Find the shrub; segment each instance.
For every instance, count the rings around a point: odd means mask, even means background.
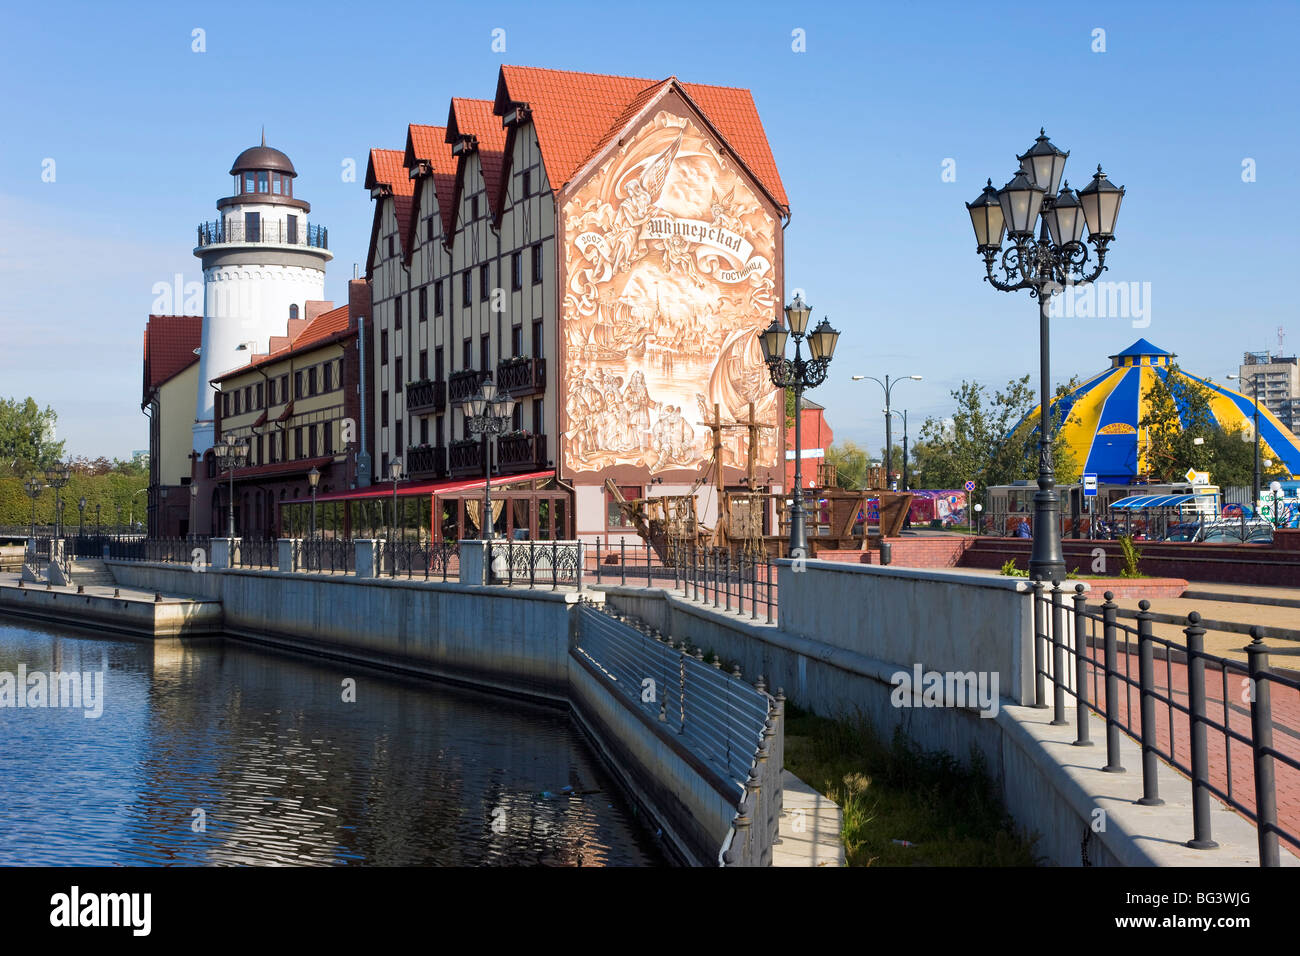
[[[1140,571],[1139,564],[1141,557],[1141,553],[1135,546],[1131,534],[1119,537],[1119,541],[1124,566],[1120,573],[1122,578],[1137,578],[1145,576]]]

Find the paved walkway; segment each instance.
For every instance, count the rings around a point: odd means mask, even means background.
[[[782,841],[773,848],[773,867],[841,867],[845,865],[846,855],[841,836],[843,822],[841,809],[832,801],[786,770],[782,777],[784,811],[780,819],[779,837]]]

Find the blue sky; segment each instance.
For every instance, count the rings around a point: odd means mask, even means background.
[[[229,190],[228,164],[267,127],[267,142],[289,153],[300,173],[295,189],[331,233],[327,296],[342,302],[353,263],[364,259],[373,210],[361,183],[369,147],[401,148],[408,122],[442,124],[450,96],[491,97],[502,62],[748,87],[752,89],[793,208],[786,234],[785,281],[844,332],[828,382],[815,392],[839,438],[883,444],[880,388],[849,375],[924,375],[893,393],[914,424],[950,411],[949,391],[965,377],[996,385],[1037,368],[1036,306],[1025,293],[1001,294],[984,283],[965,208],[990,176],[1001,186],[1041,126],[1070,156],[1065,177],[1081,188],[1098,162],[1127,192],[1105,278],[1150,289],[1148,326],[1135,328],[1130,316],[1054,320],[1053,377],[1087,376],[1140,336],[1176,353],[1186,369],[1217,378],[1235,369],[1243,351],[1276,347],[1276,327],[1286,326],[1288,354],[1300,347],[1294,276],[1297,256],[1298,3],[1102,3],[1036,6],[1033,28],[1011,29],[1030,9],[1013,4],[503,4],[224,3],[42,4],[8,9],[0,49],[4,138],[0,151],[0,395],[31,395],[55,407],[71,454],[120,456],[147,445],[147,419],[139,412],[141,336],[157,283],[200,282],[193,231]],[[493,29],[505,29],[506,52],[492,51]],[[206,52],[191,51],[196,27],[205,31]],[[805,31],[806,52],[792,51],[794,30]],[[357,162],[357,182],[342,179],[349,158]],[[1246,160],[1254,161],[1255,182],[1242,181]]]

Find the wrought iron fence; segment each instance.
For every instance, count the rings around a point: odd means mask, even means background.
[[[586,601],[578,608],[579,624],[570,652],[587,660],[609,678],[608,687],[629,707],[641,710],[737,792],[737,811],[718,857],[724,865],[770,866],[782,808],[781,774],[783,766],[784,694],[769,695],[761,674],[753,686],[744,682],[738,666],[725,673],[718,658],[706,663],[701,650],[673,640],[642,622]]]
[[[355,543],[349,539],[318,536],[294,540],[292,567],[294,571],[322,573],[348,573],[355,572]]]
[[[114,560],[144,561],[209,566],[211,560],[210,535],[190,535],[185,537],[145,538],[130,536],[108,536],[90,537],[77,543],[77,555],[85,557],[107,557]]]
[[[1089,608],[1083,586],[1078,584],[1068,603],[1060,583],[1033,583],[1035,706],[1046,707],[1049,684],[1054,724],[1066,724],[1067,696],[1075,697],[1076,744],[1090,742],[1090,710],[1105,720],[1105,770],[1122,771],[1119,733],[1126,733],[1142,743],[1143,806],[1161,804],[1157,779],[1160,759],[1190,777],[1193,803],[1191,848],[1214,849],[1209,818],[1213,795],[1256,824],[1261,866],[1280,866],[1279,837],[1300,852],[1300,812],[1288,809],[1285,819],[1279,819],[1277,775],[1279,767],[1287,777],[1286,793],[1300,792],[1300,680],[1271,667],[1269,653],[1288,653],[1263,644],[1262,629],[1251,627],[1246,663],[1206,653],[1200,615],[1192,611],[1182,629],[1184,642],[1154,635],[1149,601],[1139,601],[1135,627],[1119,620],[1119,608],[1109,590],[1101,607]]]
[[[279,549],[277,539],[269,538],[256,538],[244,537],[235,548],[236,553],[233,565],[240,568],[279,568]]]
[[[323,249],[328,249],[328,232],[326,228],[312,223],[299,224],[296,219],[292,222],[259,219],[248,225],[234,218],[201,222],[197,228],[198,243],[199,247],[227,243],[266,243],[282,245],[300,245]]]
[[[421,578],[426,581],[440,577],[444,581],[459,576],[459,544],[455,541],[398,541],[385,541],[382,546],[382,571],[390,577],[404,576],[408,579]]]
[[[691,600],[700,601],[722,610],[748,615],[751,620],[764,620],[769,624],[774,622],[778,595],[777,565],[766,555],[751,555],[722,548],[697,548],[689,546],[672,551],[667,562],[662,561],[647,541],[629,545],[624,539],[616,546],[603,548],[598,540],[591,552],[593,561],[588,573],[594,573],[597,583],[625,586],[669,587]]]
[[[490,562],[491,579],[494,584],[519,585],[527,583],[529,587],[549,584],[553,590],[564,584],[582,588],[583,558],[583,543],[575,541],[522,541],[506,540],[492,542]]]

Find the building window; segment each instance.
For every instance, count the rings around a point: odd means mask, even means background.
[[[400,452],[403,448],[403,421],[399,419],[395,425],[395,436],[394,449]]]
[[[281,376],[279,393],[281,402],[287,402],[289,399],[289,377],[287,373]]]
[[[395,360],[395,382],[394,391],[400,393],[402,392],[404,386],[403,369],[403,358],[398,356]]]
[[[423,416],[420,419],[420,445],[428,445],[428,418]]]
[[[277,379],[269,379],[267,383],[267,394],[268,406],[274,406],[277,402],[276,393]]]
[[[434,379],[440,381],[444,379],[444,370],[443,347],[439,346],[435,348],[435,362]]]
[[[543,265],[542,244],[538,243],[531,247],[532,269],[532,282],[534,285],[542,283]]]
[[[264,392],[263,383],[257,383],[255,393],[256,407],[260,409],[264,407]]]
[[[400,295],[394,298],[394,330],[402,330],[403,310],[403,300]]]
[[[236,417],[241,414],[241,394],[237,389],[234,393],[233,406],[233,413]]]
[[[381,393],[381,427],[388,427],[389,423],[389,393],[385,391]]]
[[[389,352],[388,343],[389,339],[387,330],[381,330],[381,335],[380,339],[381,343],[380,349],[381,355],[381,365],[387,365]]]
[[[471,339],[467,337],[463,340],[463,347],[462,362],[463,370],[468,370],[472,368],[472,351]]]
[[[522,403],[516,403],[512,412],[512,429],[516,431],[522,430]]]
[[[427,287],[423,286],[419,288],[418,297],[418,308],[419,310],[418,317],[420,321],[426,321],[428,317],[428,309],[427,311],[428,302]]]
[[[257,176],[257,191],[260,193],[269,193],[269,180],[267,171],[258,171]]]
[[[527,197],[531,195],[532,190],[531,177],[531,170],[524,170],[522,174],[522,193],[523,197]]]
[[[313,366],[307,370],[308,396],[314,396],[317,394],[317,367]]]
[[[521,324],[512,326],[512,357],[520,357],[523,353],[523,329]]]
[[[249,242],[260,242],[260,214],[256,212],[245,212],[245,240]]]
[[[489,265],[485,264],[479,267],[480,302],[486,301],[489,298],[490,292],[489,286],[490,282],[490,270]]]
[[[532,322],[532,353],[535,358],[544,358],[544,344],[543,321],[539,319]]]
[[[479,218],[479,198],[477,194],[471,198],[471,213],[470,220],[476,220]]]
[[[322,391],[327,392],[332,391],[334,387],[333,378],[333,362],[329,362],[324,364],[322,369],[323,377]]]
[[[516,250],[511,257],[511,282],[513,291],[519,291],[522,287],[522,253]]]
[[[434,314],[440,316],[444,314],[444,307],[443,284],[442,280],[438,280],[434,285]]]
[[[243,193],[255,193],[255,175],[251,170],[244,173],[244,184]]]
[[[326,455],[334,455],[334,442],[333,438],[334,428],[334,421],[324,423],[323,430],[323,453]]]
[[[297,320],[299,317],[299,308],[297,304],[292,304],[289,308],[289,320]]]
[[[316,443],[317,426],[313,425],[308,427],[308,457],[315,458],[317,453],[316,450],[317,441]]]
[[[435,443],[437,447],[442,447],[444,443],[444,416],[437,416],[435,426]]]
[[[281,195],[281,175],[277,172],[273,172],[271,175],[272,194],[277,195]]]
[[[419,353],[418,358],[418,363],[419,379],[422,381],[428,379],[428,357],[427,350],[422,349]]]
[[[294,429],[294,459],[300,459],[303,457],[303,428],[300,426]]]
[[[462,290],[463,308],[469,307],[472,299],[472,277],[470,269],[466,269],[462,274]]]
[[[619,529],[632,528],[633,524],[623,513],[613,495],[606,491],[607,509],[607,528],[612,529]],[[641,499],[643,490],[638,486],[620,486],[619,491],[625,500]]]
[[[490,335],[485,333],[480,338],[480,358],[481,362],[480,367],[485,372],[491,370],[490,355]]]
[[[289,244],[298,244],[298,229],[297,231],[298,219],[296,215],[286,215],[286,239]]]
[[[301,370],[295,373],[295,398],[301,398],[305,397],[305,385],[304,374]]]
[[[533,429],[536,434],[543,434],[545,431],[544,407],[542,398],[535,398],[533,402],[532,418],[533,422]]]

